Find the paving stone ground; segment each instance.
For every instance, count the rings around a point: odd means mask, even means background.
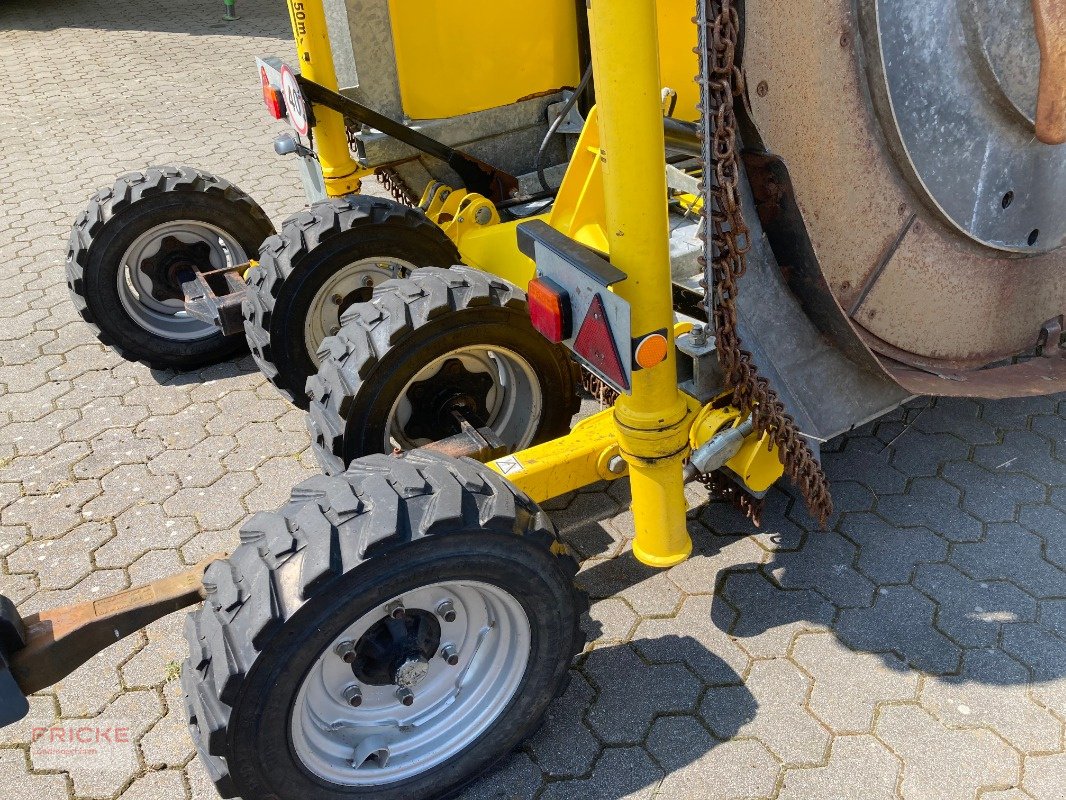
[[[826,446],[825,461],[839,509],[827,532],[817,532],[792,493],[773,491],[760,530],[691,489],[694,558],[665,573],[642,568],[630,554],[626,486],[596,487],[549,504],[568,541],[587,559],[579,579],[595,599],[587,625],[593,640],[540,733],[467,794],[467,798],[853,798],[1066,799],[1066,397],[1001,402],[919,401]],[[67,227],[93,190],[125,171],[161,163],[189,163],[223,174],[253,194],[277,223],[303,205],[296,173],[268,147],[277,130],[262,111],[252,56],[292,52],[281,0],[241,0],[239,23],[224,24],[217,1],[6,0],[0,7],[0,296],[0,586],[27,613],[49,605],[83,600],[166,574],[234,543],[236,526],[256,511],[275,508],[298,480],[316,472],[301,414],[288,406],[245,358],[194,374],[152,371],[103,349],[75,315],[63,280]],[[57,769],[32,762],[25,725],[0,730],[0,796],[11,798],[215,798],[181,720],[176,664],[185,656],[179,614],[110,648],[61,684],[32,698],[34,719],[113,719],[131,728],[133,745],[105,771],[90,759]]]

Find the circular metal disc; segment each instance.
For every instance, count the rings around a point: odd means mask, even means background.
[[[1029,0],[877,0],[877,37],[892,117],[910,165],[929,197],[953,225],[977,241],[997,249],[1029,253],[1046,252],[1062,245],[1066,239],[1066,219],[1061,198],[1066,195],[1066,146],[1046,146],[1035,139],[1032,120],[1040,61]]]

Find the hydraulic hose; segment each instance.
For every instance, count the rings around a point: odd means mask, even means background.
[[[591,63],[586,69],[578,85],[564,104],[560,112],[551,123],[536,155],[534,165],[540,183],[545,193],[554,191],[548,184],[542,163],[545,152],[553,135],[557,132],[563,121],[576,104],[584,92],[592,78],[592,68]]]

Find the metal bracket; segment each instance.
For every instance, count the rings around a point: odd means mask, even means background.
[[[584,127],[585,121],[576,104],[569,109],[556,131],[557,134],[579,135]],[[562,102],[550,104],[547,109],[549,122],[556,119],[560,111],[573,95],[572,91],[563,91],[563,98]]]
[[[244,333],[244,323],[242,309],[242,303],[250,288],[241,276],[242,271],[248,268],[248,263],[208,272],[187,271],[181,284],[185,299],[185,309],[189,315],[219,327],[226,336]],[[219,296],[212,286],[213,281],[220,290],[225,286],[225,291]]]
[[[538,245],[550,251],[568,264],[576,268],[603,286],[608,287],[626,279],[627,275],[609,262],[586,247],[576,242],[541,220],[533,220],[520,224],[517,228],[518,247],[523,254],[536,261]]]
[[[619,295],[609,290],[610,286],[626,279],[627,275],[602,257],[556,230],[541,220],[534,220],[520,224],[517,228],[518,245],[521,252],[535,261],[537,277],[551,279],[566,290],[573,326],[570,336],[561,342],[586,367],[615,390],[628,395],[632,392],[632,374],[634,366],[630,304]]]
[[[475,428],[463,419],[461,423],[461,432],[445,439],[439,440],[420,448],[455,458],[467,457],[484,463],[501,457],[507,454],[508,449],[504,442],[497,436],[494,430],[488,427]]]
[[[688,332],[676,337],[675,344],[678,351],[678,381],[679,389],[695,399],[701,404],[706,404],[721,394],[725,389],[725,378],[717,357],[715,338],[708,333],[706,326],[699,325]]]

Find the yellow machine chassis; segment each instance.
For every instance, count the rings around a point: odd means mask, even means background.
[[[665,568],[687,559],[693,547],[685,523],[684,464],[691,451],[728,426],[740,424],[740,413],[721,401],[703,406],[678,389],[669,255],[666,171],[648,166],[663,164],[664,142],[659,52],[657,30],[662,7],[649,0],[596,0],[590,18],[598,108],[587,121],[551,214],[540,218],[577,241],[610,256],[611,262],[628,276],[611,288],[630,305],[633,331],[668,330],[667,356],[658,366],[634,372],[631,395],[620,395],[614,406],[579,422],[567,436],[497,459],[488,465],[538,502],[604,480],[630,477],[635,531],[633,554],[645,564]],[[524,287],[534,274],[535,264],[517,249],[516,223],[501,223],[495,206],[482,196],[431,183],[423,197],[422,208],[455,241],[466,263]],[[300,66],[307,77],[331,89],[337,89],[321,0],[288,0]],[[349,151],[344,122],[338,113],[316,107],[314,139],[330,196],[356,193],[362,170]],[[766,437],[753,434],[726,464],[752,491],[762,492],[782,475],[782,463]]]

